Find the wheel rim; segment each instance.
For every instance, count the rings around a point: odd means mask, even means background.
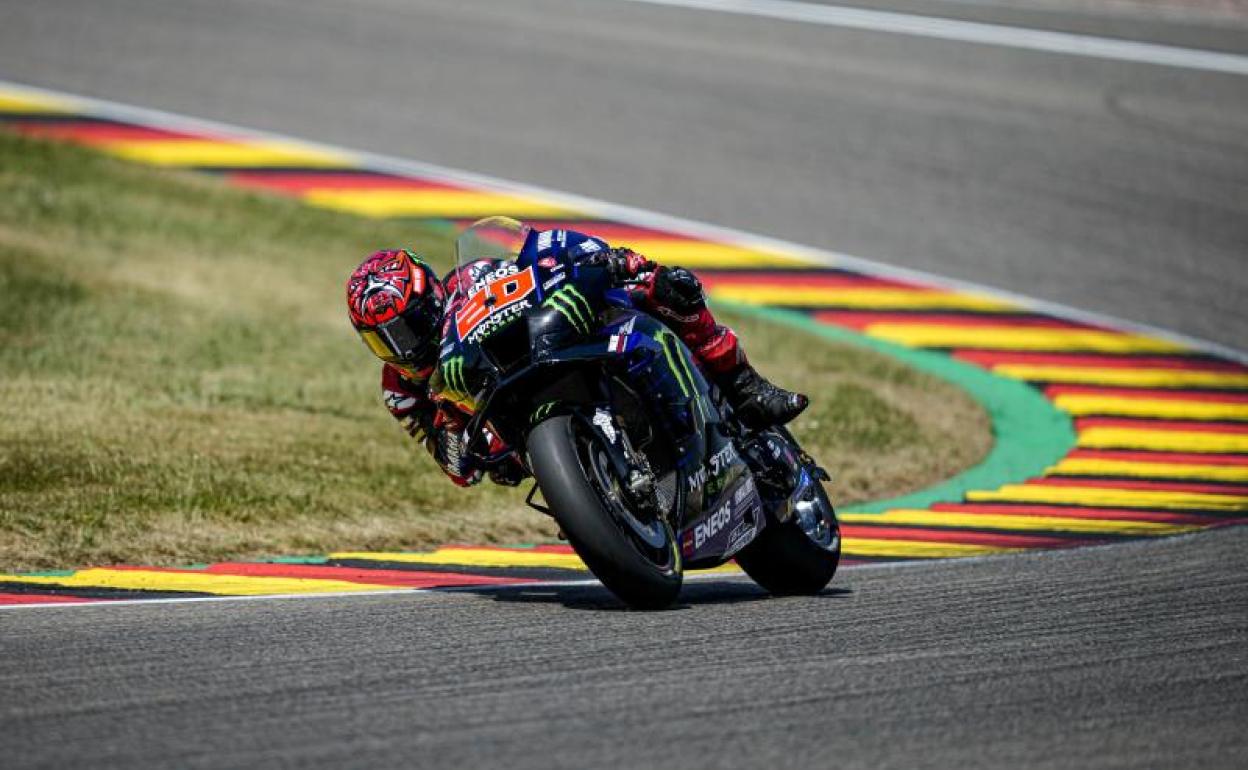
[[[794,520],[803,533],[817,546],[828,552],[839,553],[841,543],[838,523],[833,509],[818,481],[811,479],[807,491],[794,507]]]
[[[620,481],[615,475],[606,452],[600,447],[592,435],[586,435],[583,430],[576,430],[577,452],[582,468],[609,516],[633,548],[661,573],[668,574],[676,571],[679,557],[674,544],[675,539],[668,524],[658,518],[646,521],[636,516],[626,503]]]

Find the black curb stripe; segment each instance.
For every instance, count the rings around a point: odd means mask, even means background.
[[[356,559],[331,559],[326,562],[326,566],[336,566],[362,569],[391,570],[414,572],[431,572],[470,577],[507,577],[540,580],[563,580],[593,577],[587,570],[562,569],[547,567],[482,567],[466,565],[422,564],[402,562]]]
[[[275,176],[293,176],[301,174],[315,174],[319,176],[336,176],[399,181],[413,181],[413,178],[391,173],[376,171],[363,167],[338,166],[320,167],[301,167],[283,166],[279,167],[241,166],[198,166],[191,168],[209,174],[222,174],[242,171],[260,173]]]
[[[1166,385],[1076,381],[1042,378],[1028,378],[1023,381],[1036,386],[1100,387],[1127,390],[1139,390],[1164,391],[1168,394],[1179,395],[1190,393],[1197,395],[1214,395],[1243,396],[1248,390],[1248,385],[1238,386],[1189,384],[1177,385]],[[1112,393],[1105,394],[1089,393],[1056,394],[1058,395],[1077,395],[1131,398]],[[1182,418],[1142,417],[1138,419],[1148,419],[1161,420],[1168,419],[1199,420],[1199,418],[1188,417]],[[1090,413],[1082,416],[1096,416],[1119,417],[1120,415],[1109,414],[1105,415]],[[1244,375],[1239,372],[1208,372],[1214,374]],[[1240,421],[1248,418],[1216,418],[1223,421]],[[1178,372],[1191,372],[1197,370],[1172,370]],[[1237,402],[1208,402],[1232,404]],[[1093,364],[1085,368],[1096,368]],[[1047,364],[1035,364],[1040,367]]]
[[[0,592],[37,596],[43,595],[103,599],[146,599],[219,597],[223,595],[201,592],[171,591],[159,591],[139,589],[129,589],[94,587],[68,587],[43,584],[11,583],[0,581]]]
[[[1055,478],[1073,481],[1100,482],[1152,482],[1178,484],[1195,484],[1224,487],[1228,488],[1248,486],[1248,481],[1233,481],[1187,477],[1157,476],[1103,475],[1094,475],[1051,473],[1045,475],[1044,478]],[[1127,491],[1148,491],[1143,489],[1132,490],[1124,487]],[[1158,491],[1171,491],[1169,490],[1154,490]],[[1245,511],[1248,513],[1248,504]]]
[[[1216,434],[1219,427],[1227,429],[1227,435],[1239,435],[1248,439],[1248,432],[1243,432],[1244,423],[1227,420],[1199,420],[1177,417],[1146,417],[1126,415],[1071,415],[1072,420],[1091,419],[1111,420],[1128,423],[1128,429],[1148,429],[1151,424],[1194,423],[1190,430],[1182,428],[1176,429],[1166,428],[1156,429],[1160,432],[1194,432]],[[1245,454],[1234,452],[1217,452],[1211,454]],[[1200,452],[1181,452],[1187,454],[1200,454]],[[1132,451],[1126,448],[1121,451]],[[1205,428],[1214,428],[1206,431]]]
[[[82,124],[114,126],[132,128],[156,128],[151,126],[83,114],[69,113],[19,112],[0,112],[0,121],[4,122],[21,123],[29,122],[34,123]]]

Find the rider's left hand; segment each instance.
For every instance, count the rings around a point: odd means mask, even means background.
[[[597,264],[607,267],[614,281],[634,279],[641,273],[651,271],[656,267],[656,263],[630,249],[622,247],[614,247],[592,256],[586,261],[590,264]]]

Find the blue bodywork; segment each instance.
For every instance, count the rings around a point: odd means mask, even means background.
[[[710,567],[724,562],[753,539],[766,523],[761,498],[747,465],[722,423],[711,389],[686,346],[668,327],[635,307],[627,290],[613,288],[605,268],[585,263],[585,258],[607,247],[601,240],[570,231],[532,232],[515,262],[500,260],[481,266],[481,277],[466,293],[490,282],[501,282],[500,297],[517,285],[532,287],[522,299],[476,311],[482,319],[472,328],[451,317],[444,334],[438,372],[430,385],[495,424],[497,409],[480,397],[538,387],[569,367],[594,367],[627,383],[645,401],[655,432],[670,440],[677,475],[679,507],[672,522],[686,568]],[[610,400],[604,397],[587,404],[535,404],[534,418],[542,418],[553,409],[586,411],[586,419]],[[510,368],[504,360],[515,354],[521,362]],[[515,445],[516,436],[504,436]]]

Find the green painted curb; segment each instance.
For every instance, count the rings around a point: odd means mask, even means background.
[[[909,347],[873,338],[841,327],[818,323],[807,315],[796,311],[719,301],[718,306],[804,331],[826,339],[870,349],[897,359],[915,368],[943,379],[967,391],[989,413],[995,443],[990,453],[982,462],[945,481],[909,495],[854,505],[853,512],[881,513],[887,510],[905,508],[923,509],[940,502],[962,502],[967,491],[973,489],[990,490],[1040,474],[1068,453],[1076,439],[1071,419],[1033,388],[1023,382],[999,376],[944,354]]]

